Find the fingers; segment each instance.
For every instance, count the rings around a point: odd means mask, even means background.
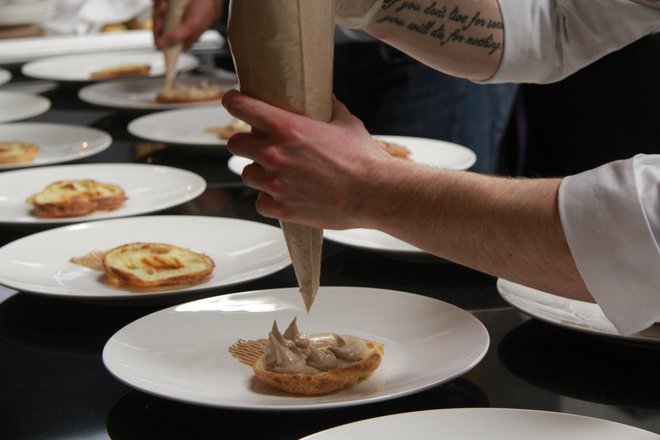
[[[235,117],[245,122],[260,132],[268,136],[278,133],[283,128],[289,127],[293,124],[297,124],[300,119],[308,119],[303,116],[295,114],[264,102],[250,97],[235,90],[230,90],[224,94],[222,102],[223,106]]]

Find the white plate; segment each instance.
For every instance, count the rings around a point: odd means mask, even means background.
[[[18,1],[0,4],[0,26],[9,26],[27,24],[39,23],[44,21],[51,17],[53,12],[54,6],[52,0],[34,0],[30,1]]]
[[[7,164],[0,164],[0,171],[10,169],[23,168],[60,163],[82,159],[99,153],[111,146],[112,140],[110,135],[100,130],[82,126],[52,123],[12,123],[0,125],[0,140],[17,140],[39,144],[39,151],[34,160],[25,163]]]
[[[128,131],[135,136],[154,141],[176,144],[195,145],[226,145],[226,141],[215,134],[205,132],[205,129],[230,124],[234,119],[221,105],[217,104],[211,107],[209,106],[159,112],[140,117],[130,122],[128,126]]]
[[[356,229],[336,230],[324,230],[324,237],[332,241],[348,246],[376,251],[398,254],[418,254],[426,252],[408,243],[381,231],[371,229],[355,228]]]
[[[198,197],[206,189],[206,182],[202,177],[189,171],[171,167],[141,164],[75,164],[11,171],[0,174],[0,224],[27,225],[57,225],[143,214],[157,211],[179,205]],[[102,211],[85,216],[64,218],[39,218],[31,215],[31,206],[26,201],[30,196],[42,190],[47,185],[58,180],[91,178],[104,182],[120,185],[128,197],[123,207],[110,211]]]
[[[34,234],[10,243],[0,249],[0,283],[13,289],[64,298],[85,299],[128,299],[140,297],[154,297],[197,291],[225,286],[258,278],[277,271],[289,265],[290,261],[282,233],[279,228],[259,223],[227,218],[195,216],[146,216],[77,224]],[[188,248],[208,255],[215,261],[216,267],[210,278],[203,283],[186,287],[166,288],[153,292],[134,292],[106,284],[99,272],[69,262],[70,257],[81,256],[95,250],[102,251],[116,246],[136,241],[164,242]]]
[[[305,437],[303,440],[329,440],[362,439],[396,440],[405,439],[424,440],[428,439],[459,440],[476,440],[480,439],[499,440],[556,440],[560,439],[583,440],[657,440],[660,436],[651,432],[634,427],[606,420],[563,413],[519,409],[491,408],[458,408],[422,411],[398,414],[364,420],[340,426]]]
[[[220,105],[220,100],[198,103],[162,103],[156,102],[156,98],[163,85],[163,78],[134,78],[121,80],[101,82],[83,87],[78,94],[81,100],[94,105],[115,108],[141,110],[159,110],[176,109],[204,106],[212,106],[216,107]],[[225,89],[236,88],[236,82],[231,80],[207,78]]]
[[[121,32],[111,32],[81,35],[51,35],[0,40],[0,64],[11,64],[24,63],[46,57],[78,54],[85,53],[106,53],[112,51],[139,50],[153,50],[154,44],[152,30],[132,30]],[[198,41],[192,45],[192,50],[204,50],[217,51],[226,45],[224,39],[217,30],[208,30],[203,33]]]
[[[498,279],[497,287],[502,298],[514,307],[527,314],[540,320],[566,328],[592,334],[624,339],[629,341],[660,342],[660,326],[655,325],[636,334],[628,336],[622,336],[605,315],[600,307],[596,304],[581,301],[573,300],[538,290],[503,279]]]
[[[0,123],[14,121],[28,118],[39,115],[47,111],[51,105],[50,100],[41,96],[27,93],[10,91],[0,91]]]
[[[12,77],[12,76],[11,72],[5,69],[0,68],[0,85],[4,84],[10,81]]]
[[[27,76],[35,78],[59,81],[67,81],[84,82],[97,81],[90,78],[90,73],[97,70],[127,64],[148,64],[152,67],[149,76],[159,76],[165,73],[164,57],[161,51],[148,50],[150,51],[132,51],[97,53],[58,56],[45,58],[32,61],[22,66],[22,73]],[[178,59],[177,66],[178,71],[188,71],[197,67],[199,63],[198,58],[183,52]]]
[[[350,287],[321,287],[311,313],[306,313],[298,288],[263,290],[221,296],[195,301],[160,311],[137,320],[117,332],[104,347],[103,358],[105,365],[116,377],[139,390],[175,400],[217,407],[259,410],[305,410],[349,406],[385,400],[411,394],[448,381],[473,368],[486,353],[489,343],[488,333],[480,321],[466,311],[438,300],[414,294],[381,289]],[[251,368],[240,363],[228,353],[228,347],[239,339],[265,338],[274,320],[285,327],[295,315],[298,319],[299,327],[309,333],[328,331],[353,335],[384,343],[385,353],[380,367],[366,380],[353,387],[324,396],[302,397],[285,394],[255,381]]]

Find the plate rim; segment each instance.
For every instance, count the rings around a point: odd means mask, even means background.
[[[252,278],[248,280],[235,281],[217,285],[201,284],[178,289],[153,292],[133,292],[129,295],[123,292],[115,295],[105,295],[101,296],[60,293],[53,293],[46,288],[39,290],[30,290],[26,289],[0,278],[0,284],[10,289],[31,294],[66,300],[89,301],[128,301],[153,298],[154,299],[161,299],[181,295],[185,295],[237,285],[246,282],[274,273],[291,265],[291,260],[287,259],[279,264],[277,269],[259,277]],[[18,246],[24,241],[37,240],[41,237],[67,230],[73,230],[85,228],[102,228],[104,223],[114,222],[119,223],[123,222],[128,223],[134,220],[147,222],[151,221],[174,220],[187,221],[191,220],[223,222],[227,221],[246,222],[264,227],[277,229],[276,227],[265,223],[229,217],[186,215],[149,215],[141,216],[115,218],[83,223],[72,224],[58,227],[28,235],[8,243],[0,247],[0,253],[5,252],[7,247]]]
[[[596,329],[591,325],[587,327],[574,323],[566,321],[557,321],[541,315],[526,307],[512,300],[511,296],[519,297],[523,296],[516,290],[525,289],[533,290],[535,294],[544,296],[555,301],[567,304],[580,304],[588,306],[593,306],[603,313],[603,319],[609,320],[597,304],[567,298],[527,286],[502,278],[498,278],[496,284],[498,292],[502,299],[517,310],[533,318],[546,323],[566,329],[568,329],[595,336],[610,338],[615,340],[631,342],[656,343],[660,343],[660,338],[648,335],[644,335],[644,331],[627,336],[614,332]],[[589,324],[587,320],[582,321]]]
[[[60,63],[70,61],[72,58],[76,60],[93,57],[110,57],[124,55],[140,55],[147,56],[156,55],[162,52],[156,50],[140,49],[134,50],[116,50],[98,53],[92,52],[86,52],[70,54],[64,54],[42,57],[36,59],[22,64],[21,69],[21,73],[27,77],[44,80],[48,80],[67,83],[94,83],[108,81],[105,79],[93,79],[88,77],[82,78],[69,78],[56,75],[46,75],[33,72],[35,66],[40,67],[44,64],[51,63]],[[189,53],[182,52],[179,57],[185,59],[184,65],[177,72],[186,72],[196,69],[200,64],[199,59]],[[157,74],[150,73],[147,77],[152,78],[164,76],[164,72]]]
[[[49,122],[9,122],[0,123],[0,130],[5,126],[11,125],[14,126],[34,126],[40,129],[51,127],[57,127],[65,129],[73,129],[86,131],[96,133],[102,142],[100,146],[88,153],[86,149],[83,156],[70,156],[65,159],[54,159],[50,161],[39,163],[32,162],[12,164],[0,164],[0,171],[15,171],[30,168],[62,164],[91,157],[104,151],[111,146],[114,139],[110,134],[102,130],[92,127],[81,125],[63,123]]]
[[[211,104],[219,104],[219,100],[211,103],[200,105],[191,105],[181,108],[174,108],[158,112],[147,114],[136,118],[130,121],[127,127],[128,132],[134,136],[151,141],[162,142],[174,145],[208,146],[211,147],[226,147],[228,141],[218,137],[212,142],[205,142],[201,140],[194,141],[182,141],[162,138],[155,136],[146,136],[138,132],[134,127],[140,123],[153,119],[157,119],[166,116],[175,115],[181,113],[204,112],[208,112],[221,110],[231,116],[225,108],[220,105],[215,106]]]
[[[34,105],[34,109],[30,112],[22,114],[18,117],[13,117],[9,119],[0,119],[0,124],[13,123],[13,122],[31,118],[42,114],[50,110],[52,103],[49,98],[37,94],[20,91],[8,90],[0,90],[0,98],[4,95],[12,95],[24,98],[30,100]]]
[[[8,70],[0,67],[0,85],[2,85],[6,84],[11,81],[12,77],[13,77],[12,72]]]
[[[138,77],[119,79],[111,79],[93,82],[82,87],[78,91],[77,95],[80,100],[89,104],[101,107],[144,112],[142,111],[158,112],[172,110],[179,110],[188,109],[194,107],[210,107],[220,105],[221,101],[220,99],[202,102],[186,103],[161,103],[156,101],[143,103],[137,102],[130,105],[124,105],[120,102],[112,100],[105,99],[101,96],[108,94],[103,89],[110,87],[121,85],[123,83],[127,84],[144,82],[149,83],[158,81],[162,82],[162,76],[154,76],[152,77]],[[205,77],[205,75],[201,74],[193,76]],[[211,76],[210,79],[215,79]]]
[[[335,435],[348,434],[345,430],[357,425],[372,425],[384,420],[389,421],[399,419],[408,422],[413,422],[415,418],[422,416],[437,416],[442,413],[442,419],[458,414],[474,413],[475,418],[483,415],[496,416],[503,414],[518,414],[531,417],[535,415],[554,417],[561,419],[566,419],[590,421],[607,426],[618,426],[622,429],[629,429],[638,434],[648,434],[650,438],[660,438],[660,435],[648,430],[631,425],[598,417],[570,413],[566,412],[527,408],[503,407],[455,407],[451,408],[441,408],[402,412],[367,418],[339,425],[313,433],[301,438],[300,440],[316,440],[329,439],[328,435]]]
[[[10,170],[0,173],[0,183],[4,176],[11,176],[19,174],[29,174],[38,173],[55,172],[59,169],[72,167],[96,169],[103,168],[121,168],[126,167],[148,169],[154,170],[157,168],[166,169],[170,172],[174,172],[187,175],[199,185],[190,197],[186,197],[185,200],[173,201],[169,203],[153,207],[148,210],[141,210],[135,213],[122,215],[114,211],[109,211],[107,216],[101,216],[90,218],[86,216],[48,219],[43,219],[35,217],[29,221],[7,221],[0,219],[0,225],[32,227],[30,226],[55,226],[87,223],[140,216],[151,213],[178,206],[185,203],[193,200],[203,194],[207,187],[207,182],[202,176],[192,171],[186,169],[165,165],[161,165],[134,163],[89,163],[56,165],[40,167],[34,167]]]
[[[121,328],[110,337],[104,346],[102,353],[102,360],[108,372],[118,380],[132,388],[157,397],[189,404],[193,404],[204,407],[241,410],[248,411],[283,412],[296,411],[305,412],[310,411],[351,407],[385,401],[403,397],[424,391],[448,382],[467,373],[479,364],[490,350],[490,335],[484,324],[470,312],[448,302],[435,298],[416,293],[383,288],[356,286],[327,285],[319,288],[326,290],[350,289],[400,295],[405,295],[427,301],[435,301],[465,317],[480,335],[481,351],[467,364],[458,369],[451,376],[432,381],[426,384],[395,393],[346,401],[325,402],[312,405],[287,404],[281,405],[268,404],[262,405],[230,404],[217,404],[181,397],[171,396],[164,392],[158,392],[143,386],[121,376],[108,365],[108,354],[119,335],[131,326],[139,326],[141,321],[150,319],[159,314],[165,315],[177,308],[197,302],[211,301],[217,298],[242,295],[265,295],[269,292],[276,297],[278,292],[289,292],[299,295],[297,287],[271,288],[236,292],[228,294],[214,296],[175,305],[149,314],[137,319]]]

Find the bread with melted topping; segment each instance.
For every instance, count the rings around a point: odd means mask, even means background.
[[[129,76],[148,76],[152,67],[148,64],[124,64],[96,70],[90,72],[90,78],[95,80]]]
[[[124,190],[119,185],[99,182],[92,179],[79,179],[58,181],[48,185],[40,192],[32,196],[29,200],[34,206],[33,215],[45,218],[53,218],[74,217],[86,215],[96,211],[117,209],[124,204],[126,197]]]
[[[256,359],[252,366],[255,375],[264,382],[273,387],[291,394],[309,396],[327,394],[356,384],[367,378],[380,366],[384,351],[383,344],[364,339],[366,349],[361,359],[349,365],[327,371],[323,371],[313,374],[304,374],[276,373],[265,368],[263,355]]]
[[[20,141],[0,141],[0,164],[6,164],[25,163],[34,160],[39,151],[39,144]]]
[[[224,96],[225,89],[207,80],[202,80],[198,82],[189,84],[179,81],[175,82],[171,87],[161,89],[156,98],[157,103],[171,103],[169,104],[204,102],[219,100]]]
[[[214,270],[215,264],[213,260],[206,255],[192,251],[186,248],[164,243],[135,242],[122,245],[106,251],[102,258],[103,269],[110,283],[126,287],[143,289],[164,286],[197,284],[205,280]]]

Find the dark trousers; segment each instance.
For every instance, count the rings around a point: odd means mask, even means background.
[[[463,145],[475,151],[478,160],[472,170],[490,173],[496,173],[501,141],[508,124],[517,88],[513,84],[484,85],[446,75],[424,65],[382,43],[350,43],[335,45],[334,92],[338,99],[348,106],[350,111],[361,119],[371,134],[404,135],[440,139]]]

